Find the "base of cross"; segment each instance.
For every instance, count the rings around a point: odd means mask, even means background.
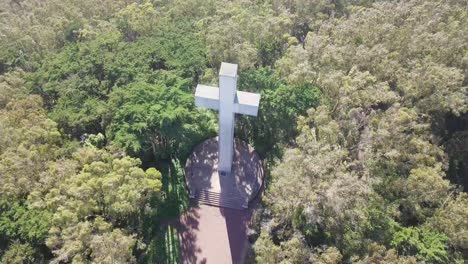
[[[192,153],[188,158],[185,169],[185,176],[187,185],[191,198],[201,203],[216,206],[237,209],[243,209],[248,208],[249,202],[255,198],[261,189],[263,182],[264,174],[263,163],[259,156],[252,147],[245,142],[239,139],[235,139],[233,163],[231,172],[218,172],[218,137],[207,140],[196,146]]]

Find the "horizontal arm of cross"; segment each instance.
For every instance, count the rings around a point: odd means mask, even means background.
[[[210,86],[202,85],[198,84],[196,88],[195,97],[195,104],[198,108],[199,107],[207,108],[215,110],[219,110],[219,88]]]
[[[234,112],[240,114],[255,116],[257,116],[259,106],[260,98],[260,94],[251,93],[247,92],[237,91],[236,94],[235,101],[233,102],[234,106]],[[195,96],[195,106],[200,107],[207,108],[215,110],[219,110],[219,88],[210,86],[202,85],[197,85]]]
[[[260,94],[252,93],[247,92],[237,91],[235,100],[234,109],[236,113],[241,114],[255,116],[257,116],[259,106],[260,98]]]

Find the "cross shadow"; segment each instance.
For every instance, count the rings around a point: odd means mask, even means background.
[[[235,139],[234,144],[234,152],[232,173],[227,177],[220,177],[221,185],[221,197],[225,197],[225,194],[231,195],[236,193],[245,200],[247,204],[253,203],[260,191],[262,186],[264,173],[263,164],[258,154],[244,141],[239,139]],[[232,263],[236,264],[243,263],[245,255],[248,241],[247,232],[253,211],[247,208],[240,210],[220,207],[219,210],[225,220],[229,243]],[[233,192],[232,188],[236,189]]]
[[[247,231],[250,221],[252,214],[252,210],[248,209],[240,210],[225,208],[220,207],[219,209],[225,220],[228,237],[231,256],[231,260],[233,264],[243,263],[244,258],[246,251],[248,240],[247,235]]]

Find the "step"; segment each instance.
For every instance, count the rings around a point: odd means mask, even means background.
[[[225,207],[237,209],[243,209],[242,204],[243,206],[244,201],[238,196],[223,194],[222,198],[220,193],[219,193],[203,190],[196,192],[195,199],[199,202],[205,204],[221,207]]]
[[[222,194],[222,198],[220,193],[204,190],[196,191],[194,198],[198,203],[210,205],[220,207],[224,207],[234,209],[241,209],[239,210],[246,209],[243,207],[244,201],[239,195],[231,194]]]

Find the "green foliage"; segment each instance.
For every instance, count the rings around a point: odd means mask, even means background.
[[[132,255],[132,251],[136,243],[136,239],[132,236],[127,236],[121,229],[115,229],[111,232],[107,232],[100,235],[95,235],[92,239],[90,244],[90,248],[92,252],[92,260],[97,263],[136,263],[135,257]]]
[[[203,61],[203,51],[196,37],[190,34],[181,38],[173,32],[174,28],[168,28],[152,37],[141,38],[131,43],[124,42],[120,33],[113,33],[101,35],[92,41],[71,44],[58,54],[54,54],[42,62],[39,68],[30,78],[30,82],[33,92],[40,94],[44,98],[45,106],[51,110],[51,118],[58,122],[59,126],[76,138],[85,133],[95,133],[104,132],[107,125],[111,122],[113,113],[109,111],[107,102],[113,91],[126,85],[143,81],[151,83],[164,82],[165,76],[164,71],[171,71],[180,76],[193,79],[201,69]]]
[[[123,222],[132,220],[131,215],[136,215],[148,199],[161,191],[161,174],[153,169],[148,169],[146,172],[137,167],[142,163],[137,159],[127,157],[119,158],[110,156],[105,150],[89,150],[96,153],[93,161],[86,162],[83,166],[80,172],[75,175],[69,175],[65,181],[60,183],[45,196],[46,204],[56,211],[52,221],[56,224],[62,225],[72,224],[86,217],[94,215],[101,215],[115,223]],[[78,152],[77,156],[86,152]],[[80,158],[75,155],[75,159]]]
[[[31,84],[33,91],[41,95],[47,108],[53,108],[51,115],[66,132],[78,137],[86,131],[96,133],[106,109],[103,99],[107,98],[114,85],[121,85],[129,82],[136,74],[127,59],[122,57],[115,59],[117,51],[122,50],[125,45],[120,43],[121,36],[116,33],[101,36],[96,40],[86,43],[77,43],[67,46],[62,52],[53,55],[42,63],[40,67],[31,77]],[[118,69],[117,65],[126,66]]]
[[[441,178],[440,169],[422,167],[411,170],[408,178],[400,178],[405,184],[396,185],[382,192],[395,192],[390,196],[385,195],[389,202],[368,187],[373,185],[365,177],[357,178],[354,171],[360,168],[348,162],[349,156],[348,152],[340,146],[344,141],[340,128],[330,117],[327,107],[321,106],[314,110],[310,110],[307,117],[299,118],[299,129],[301,133],[296,142],[298,146],[286,152],[281,163],[272,171],[273,180],[265,199],[266,203],[272,210],[274,228],[270,232],[282,241],[287,241],[293,237],[292,232],[300,232],[311,245],[336,245],[345,258],[363,256],[374,240],[386,245],[396,247],[395,234],[399,228],[398,219],[408,225],[409,220],[404,220],[411,213],[421,212],[420,222],[434,214],[434,208],[440,205],[449,190],[449,184]],[[420,253],[419,258],[429,261],[442,261],[451,259],[443,233],[438,236],[427,234],[427,238],[421,238]],[[389,260],[399,256],[388,255]],[[426,159],[422,156],[415,156],[419,159]],[[406,251],[401,251],[402,254],[411,254]],[[410,206],[404,209],[403,204]],[[431,158],[426,162],[433,162]],[[430,247],[432,241],[434,248]]]
[[[460,249],[464,252],[467,252],[468,246],[468,206],[467,208],[468,200],[468,194],[463,193],[453,198],[451,197],[444,201],[445,204],[437,210],[433,218],[428,220],[428,224],[429,228],[433,228],[446,235],[453,246]]]
[[[4,253],[2,258],[1,259],[1,263],[10,264],[30,264],[38,262],[35,258],[35,251],[33,247],[31,245],[27,244],[23,244],[16,242],[12,244],[11,244],[7,251]]]
[[[274,244],[273,242],[266,232],[262,232],[260,236],[255,244],[256,257],[255,259],[257,263],[279,263],[280,259],[280,247]]]
[[[324,250],[319,250],[317,253],[313,254],[310,260],[311,263],[326,264],[337,264],[342,262],[343,257],[337,248],[333,247],[329,247]]]
[[[210,120],[208,116],[194,110],[194,97],[187,92],[188,86],[187,80],[181,79],[169,74],[164,74],[163,81],[153,84],[141,82],[134,83],[113,93],[110,100],[115,114],[112,122],[108,129],[110,138],[130,153],[143,154],[151,152],[155,158],[184,157],[196,143],[211,133]]]
[[[66,228],[62,230],[51,228],[51,236],[47,241],[47,245],[52,248],[56,257],[52,261],[52,263],[69,262],[74,262],[79,263],[95,261],[102,263],[136,263],[135,259],[132,254],[132,250],[135,245],[136,241],[133,235],[127,235],[126,232],[119,229],[112,230],[112,226],[100,217],[96,217],[93,221],[85,221],[77,223],[75,226]],[[60,231],[61,239],[57,239],[54,235]]]
[[[153,238],[152,242],[148,245],[149,250],[147,254],[147,258],[143,261],[140,261],[140,263],[157,263],[176,264],[181,263],[181,243],[184,241],[181,241],[176,228],[168,224],[169,225],[162,225]]]
[[[103,147],[105,142],[105,138],[103,134],[99,133],[97,134],[84,134],[82,140],[84,146],[91,147],[101,148]]]
[[[27,91],[24,86],[25,80],[24,82],[24,77],[25,73],[22,69],[18,69],[9,72],[4,75],[0,75],[0,109],[3,109],[8,103],[14,99],[18,99],[25,96]]]
[[[91,258],[111,263],[115,261],[134,262],[133,249],[136,242],[134,232],[140,228],[141,220],[144,215],[153,211],[149,207],[150,200],[159,196],[162,188],[161,175],[156,169],[150,168],[145,171],[139,167],[142,163],[138,159],[127,157],[119,157],[118,154],[104,149],[84,148],[77,151],[73,157],[80,165],[81,169],[75,173],[67,176],[62,182],[57,183],[44,194],[37,194],[30,199],[45,201],[35,206],[45,206],[54,213],[51,218],[51,226],[46,242],[47,246],[53,250],[56,263],[64,260],[87,261]],[[90,251],[94,252],[92,256],[87,255]],[[117,244],[113,244],[115,240]]]
[[[447,166],[446,151],[441,145],[447,136],[444,125],[446,115],[460,115],[462,121],[466,111],[466,74],[464,60],[466,53],[465,39],[467,16],[463,1],[441,2],[430,2],[415,0],[403,2],[378,2],[371,5],[358,1],[354,2],[340,1],[333,4],[298,1],[279,4],[274,8],[292,10],[301,7],[292,23],[305,20],[309,31],[300,45],[291,44],[280,59],[275,62],[275,68],[284,82],[291,86],[309,85],[318,87],[322,93],[321,105],[307,111],[307,115],[298,118],[298,136],[291,147],[286,150],[281,162],[271,171],[272,178],[264,200],[270,210],[265,217],[271,227],[268,231],[277,245],[293,239],[298,232],[303,235],[313,234],[321,240],[311,239],[308,248],[317,248],[316,244],[337,247],[347,262],[358,260],[370,263],[380,255],[387,263],[402,262],[413,263],[417,260],[403,255],[415,255],[420,261],[445,263],[459,260],[465,250],[458,247],[462,239],[454,233],[463,234],[459,226],[466,226],[461,217],[441,218],[450,214],[443,207],[449,203],[459,214],[464,215],[458,204],[450,196],[455,188],[445,177]],[[428,231],[426,224],[433,228],[439,224],[445,228]],[[302,34],[299,26],[293,34],[300,39]],[[319,21],[310,22],[314,15]],[[391,251],[397,247],[400,252]]]
[[[115,15],[116,23],[119,30],[123,33],[127,40],[132,40],[136,39],[140,35],[147,34],[152,31],[156,21],[156,11],[153,5],[149,2],[146,2],[142,4],[133,3],[118,11]]]
[[[372,243],[367,250],[369,254],[355,263],[362,264],[371,264],[375,263],[390,264],[394,263],[413,264],[419,263],[417,259],[413,256],[409,256],[399,255],[395,249],[388,249],[384,246],[380,245],[376,243]]]
[[[93,39],[97,35],[107,32],[117,32],[115,26],[108,22],[108,17],[127,5],[128,1],[120,1],[108,0],[100,1],[56,0],[41,1],[33,0],[27,0],[19,2],[4,2],[0,3],[0,8],[2,11],[2,15],[0,19],[0,34],[2,37],[0,40],[0,73],[16,66],[20,66],[31,69],[35,62],[43,58],[47,52],[56,50],[64,46],[71,37],[81,40]]]
[[[188,192],[186,188],[184,172],[181,164],[176,159],[169,162],[159,162],[162,178],[162,189],[163,193],[160,198],[150,200],[151,208],[156,208],[149,213],[145,214],[142,220],[142,232],[144,236],[144,242],[148,246],[141,250],[139,263],[180,263],[181,249],[182,245],[177,230],[171,220],[177,218],[189,208],[189,199]],[[147,172],[148,174],[151,169],[148,169]]]
[[[402,228],[400,231],[396,232],[392,241],[391,245],[397,248],[402,254],[409,255],[415,255],[419,259],[431,263],[447,263],[449,258],[449,253],[447,250],[447,242],[448,238],[444,235],[438,232],[412,227],[407,228]]]
[[[468,259],[467,196],[459,191],[466,171],[467,67],[468,19],[465,0],[440,1],[306,0],[285,1],[201,0],[141,1],[87,0],[0,1],[0,250],[4,263],[91,263],[178,262],[180,254],[175,228],[165,224],[190,206],[183,174],[183,162],[194,145],[216,133],[216,118],[212,111],[194,109],[193,94],[196,83],[216,84],[218,68],[222,60],[240,65],[239,90],[258,92],[262,96],[258,118],[238,116],[235,135],[248,141],[272,166],[257,226],[261,233],[253,248],[252,257],[259,263],[461,263]]]
[[[285,12],[275,12],[269,3],[233,1],[227,1],[223,0],[211,6],[211,12],[201,19],[196,22],[201,35],[206,46],[208,59],[212,67],[216,68],[224,61],[228,61],[234,63],[238,63],[242,69],[246,69],[274,62],[284,50],[286,39],[281,38],[284,34],[288,33],[288,29],[291,23],[290,16]],[[193,6],[196,2],[192,3],[194,10],[200,7]]]
[[[264,41],[257,44],[257,50],[261,66],[266,66],[273,65],[276,60],[280,57],[283,50],[282,43],[281,43],[277,41],[270,40],[268,41]]]
[[[13,202],[5,200],[0,200],[0,238],[7,240],[16,240],[26,241],[33,245],[37,245],[43,243],[49,230],[50,224],[51,213],[44,210],[28,208],[28,206],[17,202]]]
[[[13,199],[24,199],[35,186],[39,179],[42,172],[46,170],[48,162],[58,157],[60,153],[60,144],[62,140],[61,135],[57,128],[57,124],[45,116],[45,112],[42,108],[39,96],[27,96],[25,99],[13,100],[7,105],[5,109],[0,110],[0,199],[12,198]]]
[[[297,136],[296,119],[299,115],[305,114],[307,109],[317,106],[321,94],[317,88],[306,85],[291,86],[287,85],[277,78],[272,71],[265,68],[261,68],[257,70],[248,70],[242,73],[240,77],[239,84],[240,90],[259,92],[261,95],[261,102],[258,117],[253,118],[251,117],[239,116],[237,123],[237,129],[239,136],[246,139],[263,155],[269,154],[277,157],[280,147],[291,142]]]

